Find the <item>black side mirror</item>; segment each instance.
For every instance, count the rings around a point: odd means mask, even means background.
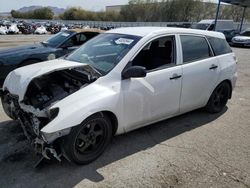
[[[146,77],[147,73],[146,68],[141,66],[132,66],[126,69],[122,72],[122,78],[124,79],[135,78]]]

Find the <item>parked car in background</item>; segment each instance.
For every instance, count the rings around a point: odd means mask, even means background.
[[[236,33],[235,34],[234,24],[233,20],[217,20],[216,29],[215,26],[215,20],[211,19],[206,19],[208,20],[202,20],[198,23],[192,25],[191,28],[194,29],[206,30],[211,31],[215,31],[222,32],[225,36],[227,41],[230,42],[231,42],[232,38],[234,37]]]
[[[7,33],[10,34],[18,34],[19,32],[19,28],[18,30],[17,24],[11,24],[8,28]]]
[[[90,39],[97,35],[103,31],[96,29],[77,29],[73,30],[69,30],[58,33],[50,38],[46,41],[37,44],[2,50],[0,52],[0,89],[5,78],[8,74],[10,72],[16,68],[23,66],[32,64],[43,61],[55,59],[65,55],[71,52]]]
[[[8,30],[6,26],[0,26],[0,35],[6,35]]]
[[[245,30],[238,35],[234,37],[233,38],[231,42],[232,47],[233,46],[246,47],[250,47],[250,28],[249,28]]]
[[[52,155],[60,161],[62,155],[67,159],[79,164],[86,164],[98,158],[103,152],[111,140],[112,136],[120,134],[196,109],[204,107],[210,113],[217,113],[222,111],[231,97],[237,79],[235,56],[222,33],[217,32],[175,28],[149,27],[135,27],[115,29],[102,34],[87,42],[83,46],[66,57],[20,68],[13,71],[8,75],[3,85],[2,102],[6,114],[13,119],[19,119],[26,135],[32,142],[37,152],[42,154],[48,160]]]
[[[37,28],[36,29],[34,32],[34,34],[46,34],[47,32],[46,28],[43,26],[41,26]]]
[[[211,19],[205,19],[207,20],[202,20],[198,23],[192,25],[191,27],[192,29],[196,29],[212,31],[230,30],[233,30],[234,28],[234,24],[233,20],[217,20],[217,24],[215,29],[214,26],[215,28],[215,20]]]

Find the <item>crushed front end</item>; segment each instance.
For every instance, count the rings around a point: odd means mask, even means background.
[[[1,93],[1,98],[3,107],[6,114],[13,119],[19,121],[25,135],[30,142],[36,153],[41,154],[44,158],[49,159],[53,157],[60,161],[62,154],[60,147],[61,139],[70,133],[71,128],[66,129],[51,133],[47,133],[40,131],[48,124],[55,119],[60,112],[60,108],[53,108],[53,105],[86,86],[95,81],[98,77],[87,69],[78,68],[74,69],[68,69],[52,72],[36,77],[29,82],[24,96],[20,101],[19,95],[10,93],[7,85]]]
[[[54,137],[52,140],[47,140],[46,138],[40,130],[45,126],[51,121],[54,120],[50,118],[56,117],[56,113],[52,117],[48,113],[47,117],[36,117],[34,114],[26,112],[22,109],[21,108],[18,101],[18,96],[16,95],[11,94],[8,92],[3,92],[2,98],[2,102],[4,110],[9,116],[16,120],[18,120],[23,130],[24,134],[37,154],[41,154],[44,158],[49,159],[52,157],[56,158],[59,161],[61,161],[61,153],[59,145],[55,142],[54,141],[58,138]],[[60,132],[60,137],[65,135],[69,133],[71,131],[69,130],[65,131]],[[59,134],[58,137],[59,139]]]

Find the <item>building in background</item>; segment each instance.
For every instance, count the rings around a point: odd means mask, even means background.
[[[120,12],[123,6],[127,6],[125,5],[115,5],[111,6],[106,6],[106,11],[111,11]]]

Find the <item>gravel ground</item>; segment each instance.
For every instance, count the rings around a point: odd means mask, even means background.
[[[250,53],[249,49],[233,48],[239,60],[238,67],[239,77],[236,88],[233,94],[233,98],[229,102],[226,109],[222,113],[214,115],[198,110],[155,124],[146,127],[127,134],[115,137],[105,153],[97,161],[85,166],[77,166],[64,161],[60,163],[53,161],[44,164],[35,170],[33,166],[37,158],[25,140],[19,125],[15,122],[9,120],[0,109],[0,187],[21,187],[30,188],[35,187],[39,188],[58,187],[75,187],[79,188],[86,187],[226,187],[235,187],[250,188],[250,117]],[[40,36],[30,36],[37,40]]]

